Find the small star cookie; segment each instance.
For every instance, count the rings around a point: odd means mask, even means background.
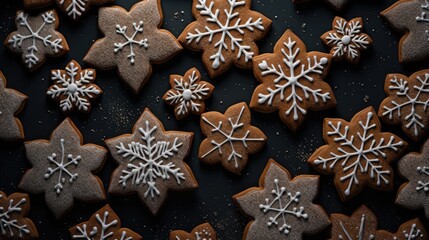
[[[196,227],[189,233],[182,230],[176,230],[171,232],[169,236],[169,240],[217,240],[217,236],[215,231],[212,226],[208,223],[204,223]]]

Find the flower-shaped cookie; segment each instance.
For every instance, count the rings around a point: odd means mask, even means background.
[[[204,223],[196,227],[189,233],[182,230],[176,230],[171,232],[169,236],[169,240],[217,240],[217,236],[215,231],[212,226],[208,223]]]
[[[96,41],[92,46],[87,54],[84,58],[85,62],[103,70],[107,70],[117,68],[119,75],[134,93],[138,93],[141,89],[146,81],[150,77],[152,70],[151,63],[161,63],[171,58],[181,50],[182,48],[174,36],[166,30],[159,29],[162,23],[162,12],[160,0],[144,0],[135,4],[129,12],[119,6],[101,8],[99,12],[99,20],[98,24],[105,37]]]
[[[186,117],[191,113],[198,115],[202,114],[205,110],[205,103],[204,101],[210,97],[214,89],[214,86],[207,82],[201,80],[201,74],[196,68],[192,68],[185,73],[185,76],[175,75],[170,75],[170,84],[172,89],[168,90],[163,97],[163,99],[167,104],[175,107],[174,111],[176,119],[180,120]]]
[[[331,48],[330,52],[334,60],[340,60],[345,58],[348,62],[353,63],[358,63],[360,59],[361,55],[361,51],[366,49],[372,44],[372,40],[366,33],[362,33],[363,27],[363,22],[362,18],[354,18],[348,22],[344,19],[336,16],[332,24],[332,30],[325,33],[321,36],[321,38],[324,44]]]

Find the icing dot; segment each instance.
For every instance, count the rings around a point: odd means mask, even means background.
[[[73,83],[67,86],[67,91],[71,93],[72,93],[72,94],[77,92],[78,88],[76,85],[76,84]]]
[[[343,36],[341,40],[341,42],[345,45],[349,45],[351,43],[351,39],[350,36],[346,36],[348,35],[344,36]]]
[[[184,100],[187,101],[191,100],[192,96],[192,91],[188,89],[186,89],[183,93],[182,95]]]
[[[321,58],[321,64],[327,64],[328,63],[328,59],[324,57],[325,58]]]

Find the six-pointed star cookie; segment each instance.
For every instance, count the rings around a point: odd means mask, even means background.
[[[171,232],[169,236],[169,240],[217,240],[217,235],[215,231],[212,226],[208,223],[204,223],[196,227],[189,233],[182,230],[176,230]]]
[[[271,20],[260,13],[250,10],[251,4],[251,0],[194,0],[192,7],[193,16],[197,19],[193,23],[189,24],[179,37],[179,41],[185,46],[196,51],[203,51],[202,59],[209,75],[213,78],[228,70],[232,64],[242,68],[251,68],[252,64],[252,58],[260,53],[255,41],[262,39],[268,31],[271,25]]]
[[[239,103],[232,106],[223,114],[216,112],[209,112],[202,115],[200,123],[203,134],[208,137],[201,143],[199,150],[199,156],[200,160],[206,163],[213,164],[220,162],[226,170],[239,175],[247,164],[248,159],[248,155],[258,152],[264,145],[267,138],[261,130],[251,125],[251,113],[246,103]]]
[[[5,77],[0,70],[0,140],[7,141],[11,141],[20,140],[24,138],[24,134],[22,125],[19,119],[14,116],[18,115],[24,107],[27,100],[27,96],[15,90],[7,88],[6,87],[7,82]]]
[[[68,52],[69,48],[65,38],[62,34],[56,31],[59,24],[58,16],[54,10],[50,10],[37,15],[31,15],[23,11],[18,11],[15,19],[17,30],[8,35],[4,43],[11,51],[17,54],[21,54],[22,61],[28,70],[32,71],[40,67],[45,61],[47,56],[54,57],[60,56]]]
[[[67,211],[73,207],[75,199],[82,201],[99,201],[105,199],[105,192],[101,180],[92,174],[102,167],[107,156],[107,150],[100,146],[92,144],[87,144],[83,145],[83,137],[71,120],[67,118],[55,129],[51,136],[49,141],[45,140],[38,140],[30,141],[25,143],[26,155],[33,168],[26,171],[18,187],[33,194],[44,193],[46,203],[56,217],[59,218],[65,215]]]
[[[400,0],[381,13],[381,14],[394,29],[405,34],[401,39],[399,43],[399,62],[406,62],[421,61],[429,58],[429,0]]]
[[[189,166],[183,161],[188,155],[190,150],[193,137],[193,133],[174,131],[165,131],[161,122],[151,112],[147,108],[142,114],[133,127],[132,134],[127,134],[111,139],[105,141],[114,159],[119,165],[112,174],[108,193],[121,194],[137,193],[152,213],[156,215],[167,196],[169,190],[180,190],[180,191],[198,188],[198,184]]]
[[[340,119],[324,119],[323,135],[324,139],[327,144],[316,150],[310,157],[308,161],[311,166],[318,171],[325,174],[335,174],[335,185],[342,200],[347,200],[355,196],[361,192],[365,185],[378,190],[391,190],[393,187],[393,171],[389,164],[400,156],[406,147],[407,143],[392,133],[385,132],[381,132],[381,124],[373,108],[368,107],[355,115],[350,122]]]
[[[290,30],[287,30],[275,45],[274,53],[260,55],[255,57],[253,63],[253,68],[255,76],[261,83],[254,91],[250,104],[251,108],[256,111],[269,113],[278,110],[281,120],[291,129],[295,131],[301,125],[305,118],[308,110],[313,110],[318,111],[334,107],[337,104],[331,88],[323,79],[327,75],[331,60],[331,55],[319,52],[307,52],[305,44]]]
[[[152,70],[151,63],[160,63],[165,61],[177,54],[182,48],[174,36],[166,30],[158,29],[162,24],[162,12],[160,0],[144,0],[135,4],[129,12],[119,6],[101,8],[99,12],[99,20],[98,24],[105,37],[96,41],[92,46],[84,59],[85,62],[104,70],[112,69],[116,67],[120,76],[131,88],[134,93],[138,93],[141,89],[146,81],[150,77]]]
[[[254,219],[246,227],[243,238],[247,240],[259,240],[302,239],[303,235],[312,235],[322,230],[330,224],[329,218],[321,206],[312,203],[318,192],[319,180],[319,176],[309,175],[301,175],[292,179],[289,172],[274,160],[270,160],[259,180],[259,187],[250,188],[240,193],[232,196],[244,214]]]

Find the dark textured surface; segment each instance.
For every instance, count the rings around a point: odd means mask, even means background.
[[[259,154],[250,156],[249,163],[241,176],[233,176],[218,166],[206,166],[197,160],[198,144],[203,140],[198,117],[192,117],[180,122],[175,120],[173,110],[162,102],[161,97],[169,88],[168,78],[170,74],[183,74],[191,67],[197,67],[216,88],[212,97],[207,103],[208,110],[224,111],[232,104],[243,101],[249,102],[254,88],[257,84],[251,70],[241,70],[234,68],[215,79],[209,79],[202,65],[200,54],[186,50],[167,63],[155,66],[152,76],[139,95],[135,96],[119,79],[115,71],[108,72],[98,71],[96,83],[105,91],[88,116],[76,114],[70,116],[83,134],[86,143],[103,144],[104,139],[130,132],[134,123],[145,108],[149,107],[163,122],[167,130],[175,129],[195,132],[194,144],[188,162],[201,186],[198,190],[189,192],[171,193],[159,215],[154,218],[136,196],[109,196],[107,201],[122,219],[123,225],[139,233],[146,239],[166,239],[170,231],[176,229],[190,230],[195,226],[205,221],[211,222],[221,239],[241,239],[243,230],[248,220],[240,214],[231,199],[232,195],[257,184],[259,177],[269,158],[273,158],[287,168],[293,176],[300,174],[318,174],[306,165],[306,160],[316,148],[324,144],[322,137],[322,121],[324,117],[340,117],[349,120],[356,112],[372,104],[376,109],[385,96],[383,89],[384,79],[387,73],[399,72],[409,75],[416,71],[429,67],[428,63],[400,65],[397,59],[397,45],[400,35],[395,33],[379,16],[380,12],[392,4],[394,0],[350,1],[340,16],[350,19],[357,16],[363,16],[366,31],[374,40],[374,47],[364,53],[360,64],[353,66],[342,62],[334,64],[327,80],[333,89],[338,101],[337,109],[319,113],[311,113],[297,133],[292,133],[281,122],[277,114],[265,114],[253,113],[253,124],[263,130],[268,137],[267,144]],[[45,95],[49,85],[49,69],[65,68],[68,61],[73,59],[80,62],[94,40],[101,37],[97,27],[97,7],[93,8],[79,23],[73,23],[61,12],[59,31],[65,35],[71,49],[67,55],[58,59],[49,59],[42,68],[33,73],[26,72],[18,57],[10,53],[0,44],[0,68],[8,80],[8,86],[29,95],[28,105],[20,116],[24,126],[26,140],[47,139],[53,130],[64,118],[55,102],[50,101]],[[319,36],[331,28],[331,21],[337,13],[324,4],[317,3],[296,7],[288,0],[253,0],[253,8],[273,20],[273,25],[265,40],[258,43],[262,53],[271,52],[275,43],[287,28],[291,28],[307,45],[308,50],[330,51],[321,44]],[[332,176],[322,176],[318,203],[324,207],[328,213],[339,212],[349,215],[362,204],[366,204],[378,217],[380,229],[396,231],[400,224],[414,217],[419,217],[429,225],[422,211],[410,211],[393,205],[397,188],[404,180],[397,176],[395,192],[379,192],[366,189],[357,197],[345,203],[341,203],[335,189]],[[60,221],[56,221],[44,202],[43,195],[32,195],[30,216],[38,228],[41,237],[47,239],[69,239],[68,228],[87,219],[107,202],[87,204],[78,203],[71,213]],[[29,168],[22,143],[9,144],[0,143],[0,189],[8,194],[18,191],[17,186],[25,169]],[[191,12],[192,0],[163,0],[164,26],[177,37],[192,19]],[[0,37],[2,42],[15,28],[13,21],[16,10],[23,8],[20,0],[3,0],[0,10]],[[110,156],[99,175],[107,188],[111,172],[116,166]],[[400,127],[389,127],[383,124],[383,130],[394,132],[411,143],[411,150],[418,150],[421,144],[413,143],[400,131]],[[116,0],[115,3],[128,9],[137,1],[133,0]],[[330,234],[328,229],[313,239],[326,239]]]

